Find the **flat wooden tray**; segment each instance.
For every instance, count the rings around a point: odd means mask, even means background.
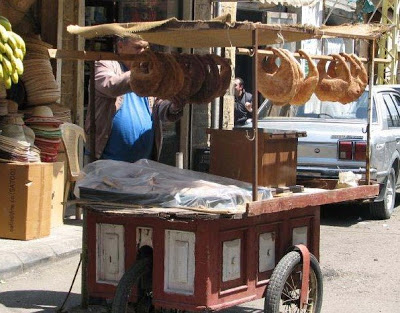
[[[281,196],[266,200],[247,203],[244,213],[232,214],[217,210],[214,214],[211,210],[206,211],[199,208],[170,208],[144,207],[136,205],[117,203],[111,203],[88,201],[80,201],[77,203],[86,209],[100,211],[104,214],[109,215],[144,217],[154,217],[166,219],[180,219],[184,220],[203,219],[219,219],[221,218],[240,219],[252,216],[275,213],[283,211],[288,211],[311,206],[317,206],[370,198],[376,197],[379,193],[379,184],[367,185],[330,190],[315,188],[304,188],[304,191],[297,193],[288,192],[278,194]]]

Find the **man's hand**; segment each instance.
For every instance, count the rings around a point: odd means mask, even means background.
[[[252,112],[252,103],[250,102],[246,102],[245,105],[245,109],[246,107],[247,111]]]
[[[171,103],[169,107],[169,113],[175,115],[173,114],[178,114],[183,111],[184,105],[185,107],[185,102],[184,100],[177,97],[174,97],[173,101],[171,101]]]

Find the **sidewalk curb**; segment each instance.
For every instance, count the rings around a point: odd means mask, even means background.
[[[56,261],[73,256],[81,252],[81,244],[82,228],[78,226],[65,225],[51,231],[53,233],[47,237],[29,241],[24,241],[0,239],[0,279],[7,279],[25,272],[33,267]]]

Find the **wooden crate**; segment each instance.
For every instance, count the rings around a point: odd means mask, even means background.
[[[304,132],[286,131],[271,131],[259,130],[258,155],[258,183],[260,186],[275,187],[280,187],[296,185],[297,149],[298,137],[306,136]],[[253,157],[254,153],[253,142],[245,136],[251,136],[252,130],[247,131],[243,129],[226,130],[214,129],[208,130],[210,137],[210,173],[252,183],[253,171]]]

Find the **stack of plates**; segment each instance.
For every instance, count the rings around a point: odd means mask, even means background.
[[[4,116],[8,114],[8,100],[4,99],[0,99],[0,116]]]
[[[24,58],[24,60],[37,59],[49,59],[48,49],[50,49],[54,47],[50,44],[43,41],[38,37],[27,36],[23,36],[26,46],[26,54]]]
[[[24,72],[21,78],[25,87],[27,98],[27,105],[37,105],[53,103],[60,99],[60,89],[55,79],[49,57],[48,50],[52,45],[42,41],[38,38],[32,37],[23,37],[26,44],[26,54],[23,61],[24,67]]]
[[[35,144],[40,150],[40,154],[42,162],[55,162],[57,158],[58,151],[61,143],[61,133],[60,126],[63,122],[55,118],[52,111],[49,107],[45,106],[37,106],[33,111],[31,117],[25,120],[25,123],[34,131],[35,135]]]
[[[33,59],[29,60],[24,60],[24,72],[22,76],[22,80],[24,84],[27,96],[27,105],[39,105],[44,104],[53,103],[60,99],[60,90],[58,85],[54,77],[52,68],[49,60],[41,59]]]
[[[6,89],[3,83],[1,81],[0,83],[0,99],[4,99],[8,96],[7,95]]]
[[[18,104],[11,100],[3,99],[5,100],[0,100],[0,103],[6,104],[7,111],[6,115],[0,117],[0,125],[1,135],[18,140],[27,142],[32,145],[34,144],[35,135],[33,131],[29,127],[25,126],[23,118],[23,114],[18,113]]]
[[[20,141],[16,139],[7,137],[0,134],[0,161],[7,162],[40,162],[40,151],[36,147],[32,147],[29,143],[24,141]]]
[[[71,114],[71,110],[67,107],[57,104],[50,104],[45,106],[49,107],[53,112],[53,117],[63,122],[67,122],[72,123]],[[23,114],[24,112],[26,118],[28,118],[32,116],[33,108],[29,108],[23,111]]]
[[[54,117],[57,119],[62,121],[63,122],[67,122],[72,123],[71,114],[71,110],[68,108],[64,106],[58,105],[51,105],[49,106],[53,111]]]

